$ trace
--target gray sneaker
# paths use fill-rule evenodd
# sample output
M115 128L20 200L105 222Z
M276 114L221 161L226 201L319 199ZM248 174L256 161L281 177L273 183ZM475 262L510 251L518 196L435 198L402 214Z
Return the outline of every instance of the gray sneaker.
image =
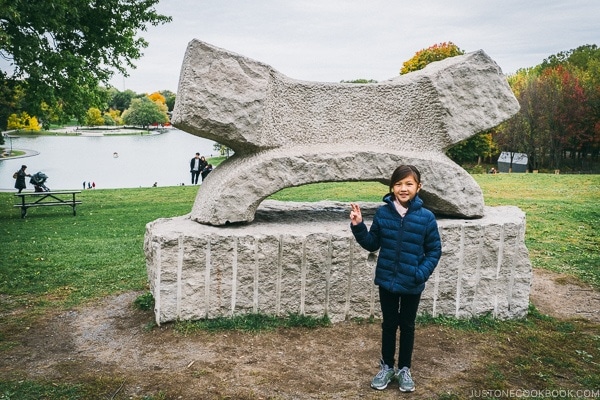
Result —
M403 392L411 392L415 390L415 386L411 376L410 369L404 366L397 374L397 378L399 382L399 390Z
M371 387L378 390L382 390L386 388L390 382L394 379L395 375L395 370L384 363L383 360L380 360L380 370L372 380Z

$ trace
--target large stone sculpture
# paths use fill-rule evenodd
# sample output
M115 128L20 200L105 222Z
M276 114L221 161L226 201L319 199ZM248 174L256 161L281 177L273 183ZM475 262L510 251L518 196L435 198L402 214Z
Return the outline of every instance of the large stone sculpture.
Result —
M200 190L191 217L198 222L215 225L252 221L257 207L265 198L283 188L317 182L340 181L379 181L385 183L397 165L407 163L416 165L427 179L421 195L429 208L437 214L470 218L483 216L484 201L480 188L470 175L444 155L445 149L479 132L497 125L518 111L519 106L498 66L482 51L447 59L430 65L420 71L375 84L323 83L292 80L266 65L196 40L189 44L182 67L173 124L180 129L228 145L236 155L213 171Z
M263 200L280 189L315 182L338 181L377 181L386 183L392 171L401 163L415 164L421 170L424 185L421 195L427 207L436 212L443 245L440 263L423 292L420 313L466 317L489 313L500 318L522 317L528 311L531 268L524 242L525 214L516 207L485 207L481 190L471 176L444 155L444 149L506 119L518 111L518 104L499 68L482 50L428 65L424 70L379 83L363 85L306 82L289 79L268 66L196 40L190 42L183 64L173 121L179 129L225 144L235 150L235 155L219 166L203 181L190 215L153 221L146 226L145 247L150 287L155 299L157 324L178 319L193 319L248 313L326 315L333 321L379 315L373 278L376 255L368 253L357 245L349 228L349 204L335 202L291 203ZM360 203L367 222L380 203Z

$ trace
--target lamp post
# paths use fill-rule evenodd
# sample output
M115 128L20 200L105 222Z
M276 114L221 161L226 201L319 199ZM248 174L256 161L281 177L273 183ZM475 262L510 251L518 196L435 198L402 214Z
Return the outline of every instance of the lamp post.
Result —
M9 139L10 145L9 156L13 155L12 154L12 137L6 133L3 133L4 137Z

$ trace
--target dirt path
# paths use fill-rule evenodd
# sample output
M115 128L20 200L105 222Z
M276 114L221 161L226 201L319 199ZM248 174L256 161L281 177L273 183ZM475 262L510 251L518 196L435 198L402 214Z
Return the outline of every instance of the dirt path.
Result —
M106 392L116 399L142 398L147 394L168 393L169 398L194 399L295 399L299 398L340 399L396 399L399 394L397 390L375 391L369 388L369 380L377 370L380 328L378 324L339 323L332 327L311 330L295 329L256 334L235 332L219 333L199 333L186 337L173 331L170 325L151 329L153 314L137 310L131 305L139 293L128 293L104 299L95 305L48 317L27 331L21 345L10 350L4 360L0 360L0 374L8 378L26 375L30 378L62 382L81 382L106 379ZM474 335L458 335L450 329L434 326L419 328L413 365L413 375L418 386L418 398L428 398L447 391L460 389L463 373L483 356L478 350L483 339ZM600 324L600 292L568 282L564 277L549 272L535 270L531 300L541 312L560 318L582 317ZM112 398L104 393L100 398Z

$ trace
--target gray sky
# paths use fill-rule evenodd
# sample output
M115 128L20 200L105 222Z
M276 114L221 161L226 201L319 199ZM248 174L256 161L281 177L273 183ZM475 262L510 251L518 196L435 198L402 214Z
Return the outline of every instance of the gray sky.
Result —
M336 82L361 78L382 80L398 76L401 65L419 50L444 41L451 41L467 52L482 49L499 64L505 74L515 73L517 69L534 66L550 55L586 44L600 44L600 0L366 0L161 0L157 7L158 12L174 17L171 23L157 27L151 27L142 35L151 43L129 77L115 76L111 83L120 90L129 89L142 94L166 89L176 92L181 64L188 41L196 38L267 64L291 78L315 81Z

